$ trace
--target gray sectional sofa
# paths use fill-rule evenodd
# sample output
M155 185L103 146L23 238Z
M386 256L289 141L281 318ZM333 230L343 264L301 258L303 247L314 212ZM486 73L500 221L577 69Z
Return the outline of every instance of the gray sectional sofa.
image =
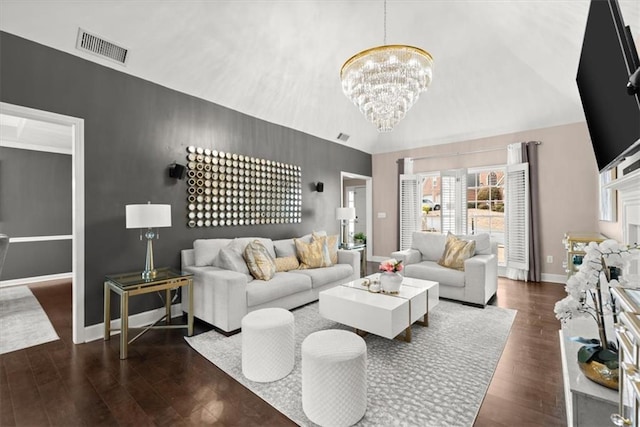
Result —
M275 240L260 238L221 239L201 239L194 241L194 248L181 251L182 270L194 274L194 316L225 332L233 332L241 327L241 318L248 313L261 308L276 307L292 309L317 300L319 292L337 285L359 278L360 255L358 251L338 250L338 262L329 267L279 272L269 281L257 280L250 275L242 258L242 249L249 243L257 239L261 241L273 257L284 257L296 255L294 239ZM311 235L306 235L300 239L311 242Z
M485 233L474 235L457 236L463 239L476 241L475 255L464 261L464 271L443 267L437 263L444 252L447 236L443 234L426 232L414 232L410 249L402 251L393 252L391 257L403 261L404 267L403 276L439 282L439 296L479 306L485 306L496 293L497 289L497 243L490 241L490 236Z

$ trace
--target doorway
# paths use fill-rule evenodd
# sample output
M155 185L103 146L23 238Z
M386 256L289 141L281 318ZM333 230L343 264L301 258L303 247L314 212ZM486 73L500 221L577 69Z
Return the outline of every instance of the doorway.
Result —
M85 257L84 250L84 125L83 119L6 103L0 101L0 113L8 116L47 123L56 125L69 127L71 136L72 174L72 288L72 318L73 342L77 344L85 342L84 277L85 266L84 261Z
M349 236L353 236L360 232L364 234L366 238L366 247L365 256L367 261L373 257L373 243L372 232L373 228L372 213L372 177L361 175L343 171L341 174L341 194L340 207L356 207L356 220L350 223L348 227Z

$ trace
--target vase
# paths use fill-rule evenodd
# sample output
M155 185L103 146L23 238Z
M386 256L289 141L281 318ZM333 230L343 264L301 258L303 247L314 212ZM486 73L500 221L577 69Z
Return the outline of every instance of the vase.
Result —
M382 290L387 293L398 293L403 280L403 278L399 273L395 272L383 272L380 277L380 282Z
M578 363L581 370L588 379L613 390L618 390L619 377L618 354L616 351L605 349L599 346L582 346L578 352Z

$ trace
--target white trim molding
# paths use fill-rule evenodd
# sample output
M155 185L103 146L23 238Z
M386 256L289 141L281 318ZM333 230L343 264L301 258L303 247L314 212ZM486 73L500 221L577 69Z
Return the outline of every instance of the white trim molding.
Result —
M72 270L73 274L72 285L72 330L73 342L77 344L85 342L85 229L85 219L84 215L85 201L84 192L85 188L84 159L84 119L26 107L7 103L0 101L0 113L17 117L36 120L70 127L72 139L72 228L73 232L72 243Z
M50 241L69 240L73 240L73 235L52 235L48 236L42 236L20 237L10 237L9 240L10 243L24 243L37 242Z
M26 285L43 282L55 280L63 280L72 279L73 275L71 271L66 273L63 273L23 278L0 281L0 288L10 287L13 286Z

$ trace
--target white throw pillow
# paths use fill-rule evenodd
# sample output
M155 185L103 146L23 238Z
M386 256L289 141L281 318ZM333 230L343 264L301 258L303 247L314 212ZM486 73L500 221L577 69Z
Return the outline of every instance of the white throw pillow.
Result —
M193 244L194 250L194 258L195 266L201 267L214 265L214 261L218 255L219 251L230 243L232 239L196 239Z

